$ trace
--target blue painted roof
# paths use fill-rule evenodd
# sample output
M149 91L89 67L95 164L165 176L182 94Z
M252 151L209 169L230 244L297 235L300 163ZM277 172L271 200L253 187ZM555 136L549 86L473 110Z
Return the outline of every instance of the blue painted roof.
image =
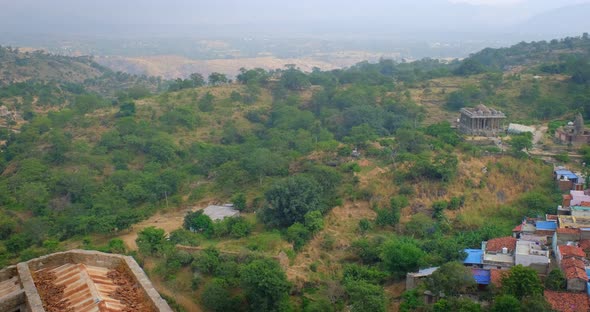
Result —
M572 172L568 170L556 170L555 172L558 177L560 176L564 176L571 180L574 179L578 179L578 176L576 175Z
M490 284L491 277L490 276L490 271L485 269L477 269L473 268L472 271L473 276L476 282L481 285L486 285Z
M467 254L467 256L464 261L464 264L482 264L483 250L479 249L464 249L464 250Z
M556 230L557 226L557 223L553 221L536 221L536 229L539 230Z

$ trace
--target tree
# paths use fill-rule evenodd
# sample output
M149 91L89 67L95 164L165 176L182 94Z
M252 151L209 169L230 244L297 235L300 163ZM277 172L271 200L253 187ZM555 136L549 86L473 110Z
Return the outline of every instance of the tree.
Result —
M362 280L360 281L353 281L346 283L345 287L348 294L352 312L373 312L386 311L386 304L385 295L382 287L380 286L371 284Z
M270 225L280 226L285 227L297 222L303 223L305 214L311 211L322 209L320 192L321 190L318 184L312 179L303 175L295 175L278 182L265 193L267 204L263 212L263 221Z
M483 65L478 61L474 59L470 58L464 60L461 64L454 72L454 74L462 76L466 76L473 75L485 72L485 69Z
M288 66L289 68L282 72L281 79L280 81L282 86L287 89L295 91L307 89L311 84L308 78L304 73L297 69L293 66Z
M309 212L305 214L304 219L304 224L305 226L309 231L312 236L322 230L324 226L323 217L320 211L316 210Z
M243 267L240 273L240 284L250 304L251 310L256 311L277 311L280 307L284 305L288 297L288 292L291 286L280 266L275 260L268 259L255 260Z
M521 302L521 312L552 312L554 311L549 303L548 303L543 295L537 295L533 296L528 296L523 298Z
M194 88L195 87L199 87L204 85L205 84L205 80L202 74L198 73L194 73L190 75L190 79L192 80Z
M382 248L381 259L384 263L385 267L393 274L398 277L402 277L408 272L412 272L417 271L422 263L422 260L425 255L424 251L421 250L413 239L393 239L384 243Z
M567 281L564 274L560 269L556 268L550 272L545 281L545 287L550 290L557 291L561 291L566 289L566 283Z
M310 235L309 231L302 223L296 222L290 226L287 230L287 240L293 243L293 248L297 251L301 249L306 242L310 239Z
M233 300L231 300L231 294L227 287L225 281L218 278L213 278L205 287L201 295L201 301L206 308L211 311L219 312L226 311L234 311L236 307Z
M232 198L232 202L235 208L240 211L244 211L246 208L247 204L246 197L244 193L236 193Z
M198 210L200 211L186 213L187 214L184 219L183 226L184 228L193 232L201 233L208 237L214 234L213 222L210 217L204 214L202 210Z
M213 102L215 98L210 92L208 92L200 98L198 102L198 106L201 111L204 112L209 112L213 111L214 107L214 102Z
M133 101L129 101L120 105L119 112L117 112L115 116L118 118L133 116L135 116L136 111L136 107L134 102Z
M542 295L543 291L543 286L535 270L531 268L518 265L511 268L509 273L504 275L501 282L503 293L516 297L519 300L526 296L531 296Z
M510 141L509 144L510 144L512 153L516 155L520 155L522 154L522 150L526 150L527 151L533 147L532 140L532 133L528 132L524 134L516 135L512 136Z
M476 286L476 283L474 279L470 268L466 267L461 263L455 261L446 263L441 266L433 273L429 279L429 289L435 293L443 292L446 296L454 296L463 293Z
M521 310L521 305L518 299L511 295L502 295L495 298L494 303L491 309L489 310L492 312L520 312Z
M365 235L368 230L370 229L371 225L369 221L365 218L359 220L358 226L359 232L362 234L360 235Z
M433 312L453 312L457 311L462 312L479 312L482 310L480 304L477 303L468 298L455 298L452 297L448 298L443 298L436 302L433 306Z
M136 243L140 252L146 255L155 255L162 252L167 242L166 238L166 234L164 230L152 226L146 228L139 232L136 241Z
M229 82L227 76L223 74L217 72L213 72L208 76L209 84L215 86L226 84Z

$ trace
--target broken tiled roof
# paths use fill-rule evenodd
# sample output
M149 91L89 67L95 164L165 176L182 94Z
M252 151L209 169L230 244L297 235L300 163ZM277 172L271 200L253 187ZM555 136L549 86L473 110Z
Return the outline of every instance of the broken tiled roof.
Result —
M501 287L501 283L503 276L509 274L510 271L497 269L490 269L490 283L497 287Z
M590 311L589 299L587 295L583 293L555 292L557 291L544 290L544 295L547 301L551 306L554 310L562 312L585 312Z
M559 247L558 245L559 251L560 253L563 258L570 257L585 257L585 253L582 248L576 246L560 245Z
M557 231L558 234L579 234L580 232L580 230L576 228L558 228Z
M561 261L561 266L565 274L567 279L572 279L576 278L581 279L588 281L588 277L586 272L584 263L582 260L575 258L568 258Z
M486 251L489 252L502 252L502 248L506 247L510 253L515 251L517 239L513 237L502 237L500 238L491 239L487 242L486 247Z
M590 251L590 240L588 239L584 239L579 241L579 246L582 250L586 251Z
M534 232L535 235L542 236L553 236L554 232L555 233L554 231L546 230L538 230Z
M522 224L521 224L517 226L511 231L514 232L521 232L522 230Z
M546 216L546 220L550 221L551 220L558 220L558 216L556 215L547 214Z

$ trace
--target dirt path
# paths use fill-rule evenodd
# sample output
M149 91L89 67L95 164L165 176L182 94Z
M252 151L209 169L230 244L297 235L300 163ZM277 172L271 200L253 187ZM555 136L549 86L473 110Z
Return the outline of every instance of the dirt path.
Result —
M534 133L533 138L533 145L536 145L541 141L548 130L548 127L545 125L541 125L543 126L539 126Z
M138 232L149 226L153 226L164 229L168 233L182 227L182 226L186 213L195 209L195 207L190 207L168 212L159 213L143 221L132 226L131 230L128 232L119 236L125 243L130 250L137 250L137 246L135 242Z

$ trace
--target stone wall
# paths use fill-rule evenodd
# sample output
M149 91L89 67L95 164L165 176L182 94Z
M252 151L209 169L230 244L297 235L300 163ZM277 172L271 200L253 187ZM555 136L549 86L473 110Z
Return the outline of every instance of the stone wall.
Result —
M60 252L23 262L0 271L0 281L11 277L18 273L23 290L10 298L0 301L0 311L12 312L19 308L24 312L44 312L42 301L37 291L31 272L36 271L43 268L60 266L67 263L79 263L111 269L122 266L128 271L129 275L135 283L139 284L146 297L155 311L166 312L172 312L172 310L155 289L146 274L132 257L85 250L72 250L64 252Z

